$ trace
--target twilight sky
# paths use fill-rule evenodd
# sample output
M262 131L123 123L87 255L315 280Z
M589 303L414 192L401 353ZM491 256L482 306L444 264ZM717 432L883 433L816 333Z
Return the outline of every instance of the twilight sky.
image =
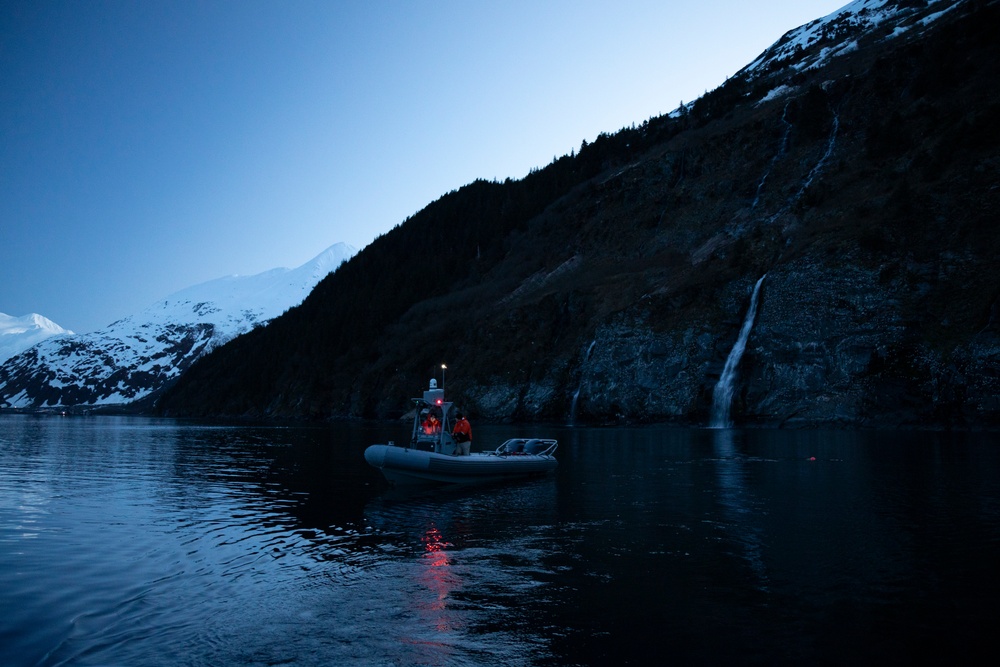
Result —
M56 1L0 0L0 311L17 317L35 311L78 333L96 330L182 288L229 274L254 274L277 266L297 267L340 240L360 248L444 194L476 179L519 178L598 136L670 111L722 83L788 30L841 8L848 0L674 0L453 2L252 0L126 0Z

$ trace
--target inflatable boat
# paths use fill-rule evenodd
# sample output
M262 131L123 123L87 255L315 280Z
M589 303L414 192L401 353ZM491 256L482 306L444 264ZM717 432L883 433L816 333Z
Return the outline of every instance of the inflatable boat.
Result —
M487 483L547 474L556 468L557 464L554 454L558 446L557 440L541 438L518 438L507 440L494 450L465 454L452 433L455 415L454 404L444 401L444 390L436 387L436 380L431 380L430 387L421 398L413 399L415 406L412 434L409 443L398 445L393 441L369 446L364 453L367 463L380 470L388 481L395 485L446 483L463 484Z

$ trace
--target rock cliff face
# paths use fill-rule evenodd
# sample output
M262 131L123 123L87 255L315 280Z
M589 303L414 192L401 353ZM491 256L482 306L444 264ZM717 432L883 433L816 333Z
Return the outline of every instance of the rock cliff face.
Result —
M912 328L900 306L910 288L896 281L880 284L879 273L846 262L831 264L803 257L771 269L763 283L758 313L740 366L738 389L733 408L738 422L772 426L971 427L995 425L1000 405L1000 333L995 326L985 326L956 347L938 348ZM525 415L543 414L551 405L550 418L559 419L571 389L569 419L603 422L661 420L707 425L712 392L747 305L754 282L744 279L727 286L719 301L735 317L715 322L708 319L660 332L641 309L598 326L588 352L580 351L575 387L549 377L530 385L519 407ZM511 405L516 405L517 390L495 386L471 388L479 412L494 419L512 418Z
M318 287L298 310L213 353L194 366L159 405L166 414L272 417L389 417L406 410L406 398L448 363L448 393L476 419L608 423L659 421L707 425L714 387L741 328L755 282L764 274L756 317L736 377L731 417L737 424L985 428L1000 426L1000 244L995 211L1000 210L1000 53L995 34L1000 25L998 2L887 2L868 0L849 5L870 21L831 20L791 33L745 71L678 114L602 138L519 183L475 184L443 198L376 242ZM407 259L415 250L444 253L442 264L429 274ZM239 371L247 359L265 359L246 374Z

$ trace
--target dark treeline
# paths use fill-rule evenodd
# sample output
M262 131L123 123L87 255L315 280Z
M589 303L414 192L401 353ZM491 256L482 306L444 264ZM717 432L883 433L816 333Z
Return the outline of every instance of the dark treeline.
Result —
M161 402L167 412L181 404L185 413L264 415L296 405L304 414L315 417L356 411L334 398L334 387L350 386L363 369L378 361L381 333L416 304L478 284L504 257L512 234L573 188L678 130L678 123L664 116L646 123L640 129L625 129L614 135L601 134L593 143L584 142L578 154L565 156L517 181L509 179L501 183L479 180L441 197L389 232L380 237L319 284L303 304L288 311L283 317L218 349L196 364Z

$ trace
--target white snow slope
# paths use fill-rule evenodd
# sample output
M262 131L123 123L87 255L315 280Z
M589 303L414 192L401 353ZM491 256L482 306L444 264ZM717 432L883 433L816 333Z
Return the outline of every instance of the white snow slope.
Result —
M914 27L926 26L961 4L966 0L929 0L925 3L901 2L897 0L854 0L838 10L790 31L740 72L752 79L776 68L790 67L795 70L811 69L823 65L830 59L858 48L857 36L878 36L878 27L886 25L885 38L892 38L904 34Z
M0 312L0 364L43 340L59 334L73 335L72 331L67 330L43 316L34 313L19 317L13 317Z
M82 335L65 335L44 340L5 361L0 367L0 405L25 408L124 404L146 397L177 376L202 354L301 303L318 282L357 252L356 248L340 243L329 248L317 257L296 269L276 269L252 276L229 276L197 285L177 292L138 313L117 321L102 330Z

